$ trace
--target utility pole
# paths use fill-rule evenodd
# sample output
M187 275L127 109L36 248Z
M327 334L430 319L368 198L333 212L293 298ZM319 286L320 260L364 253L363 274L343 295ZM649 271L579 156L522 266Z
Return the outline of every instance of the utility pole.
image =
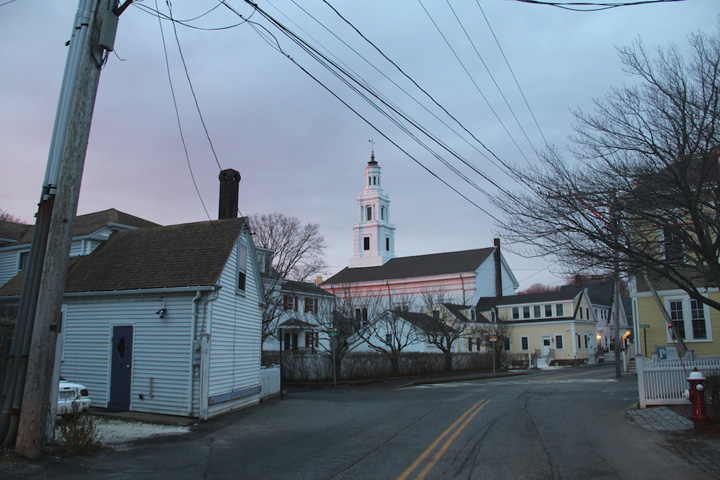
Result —
M63 88L68 84L69 102L67 106L59 105L56 126L64 108L67 122L58 142L54 136L51 150L56 147L61 153L61 162L48 166L48 170L57 172L56 190L51 185L43 194L51 205L51 216L34 315L25 335L32 334L25 378L15 451L27 459L38 459L41 455L48 422L49 402L53 388L53 368L57 335L61 327L61 311L67 267L92 117L101 68L105 60L106 51L111 51L117 24L117 0L80 0L75 28L84 33L71 39L81 44L69 51ZM68 77L68 69L74 70Z

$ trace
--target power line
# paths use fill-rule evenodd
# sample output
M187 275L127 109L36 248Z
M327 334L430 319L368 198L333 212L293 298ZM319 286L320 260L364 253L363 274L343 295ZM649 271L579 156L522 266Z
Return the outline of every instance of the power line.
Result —
M208 219L212 220L206 206L201 194L194 175L191 164L188 150L184 135L173 83L171 73L164 32L162 25L162 18L158 15L158 20L161 36L166 67L171 94L176 115L177 123L182 144L189 172L197 194ZM155 0L156 11L158 11L158 0Z
M493 197L472 181L416 137L408 129L373 102L366 96L358 91L356 87L350 84L350 80L358 85L380 101L384 105L402 117L405 121L442 147L453 156L472 169L487 181L500 190L505 191L500 185L456 153L447 145L416 122L397 110L375 94L373 90L368 88L351 75L291 31L259 7L255 6L259 13L278 28L281 32L350 88L357 93L380 113L390 120L447 167L476 189L490 198Z
M499 116L466 67L444 34L422 2L422 0L417 0L438 32L445 42L446 44L457 60L475 88L486 103L488 107L502 127L525 161L529 164L531 163Z
M260 35L270 46L280 52L307 75L322 87L390 143L397 148L429 173L467 201L496 221L500 220L455 188L394 141L386 134L345 101L336 93L284 51L275 37L267 32L266 28L252 21L249 23L253 29L262 28L273 38L274 44L265 35ZM312 50L308 45L303 45L298 38L294 38L292 33L260 8L246 0L264 17L273 24L316 61L320 61L319 53ZM361 92L346 79L342 78L339 72L329 69L336 77L363 98L380 113L388 117L388 113L383 110L376 104L372 102ZM396 123L396 125L408 134L413 136L403 124ZM481 191L480 187L474 185Z
M480 4L480 0L476 0L476 3L485 20L492 35L497 45L519 91L526 105L543 140L546 147L549 145L528 101L506 56L504 51L485 13Z
M551 6L567 10L582 12L591 12L605 10L613 8L651 4L668 3L683 1L686 0L642 0L626 2L553 2L537 0L514 0L521 3Z
M535 151L537 151L527 134L525 130L507 99L500 86L484 60L477 47L454 9L448 0L445 0L447 4L471 45L476 54L493 82L520 129L531 148Z

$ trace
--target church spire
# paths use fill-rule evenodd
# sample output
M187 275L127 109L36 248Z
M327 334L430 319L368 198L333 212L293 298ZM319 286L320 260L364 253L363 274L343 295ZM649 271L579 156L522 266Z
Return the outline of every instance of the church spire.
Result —
M349 263L350 267L378 266L395 257L394 250L394 233L395 227L390 223L389 196L384 193L381 186L381 168L375 159L374 147L371 151L370 160L365 168L365 187L357 198L359 216L358 221L353 227L354 235L354 254Z

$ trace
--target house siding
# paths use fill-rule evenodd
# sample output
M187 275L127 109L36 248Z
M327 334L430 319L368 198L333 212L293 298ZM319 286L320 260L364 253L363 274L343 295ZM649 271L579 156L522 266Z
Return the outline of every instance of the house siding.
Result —
M638 317L636 325L645 324L651 328L639 329L635 341L639 343L644 342L638 350L638 354L645 355L646 350L648 358L653 356L656 346L665 347L674 347L673 343L669 341L667 325L663 316L654 299L649 296L636 297ZM720 349L718 339L720 335L720 312L709 307L710 323L710 329L707 333L712 340L686 340L687 349L694 351L696 355L703 356L720 355ZM671 294L667 292L658 292L664 304L666 297L688 297L676 291ZM720 300L720 293L713 292L708 295L715 300Z
M131 411L177 415L187 415L190 392L189 372L191 347L192 295L177 295L164 297L167 314L162 320L155 312L164 306L160 295L134 295L122 298L98 297L91 299L66 299L66 308L61 373L64 378L82 383L88 387L93 405L106 408L110 397L110 352L113 326L133 325L134 341L132 350Z
M543 322L536 325L516 324L510 336L512 353L532 353L536 350L542 351L542 335L548 335L552 337L551 346L555 353L554 358L559 360L588 359L590 350L585 347L585 336L589 336L589 346L594 344L595 326L594 322L566 321L564 322ZM563 335L563 349L557 349L556 341L556 335ZM521 337L528 337L529 349L523 352ZM581 347L577 348L577 335L581 336Z
M13 250L0 252L0 286L4 285L18 273L18 265L19 253L22 251L27 251L30 249L20 250Z
M262 312L258 301L259 297L257 271L253 266L256 261L253 249L247 235L243 233L243 238L247 241L246 278L246 289L244 295L236 290L238 249L237 243L220 277L219 283L221 287L216 300L212 302L210 318L210 356L209 365L208 412L210 416L232 409L259 402L260 372L261 325Z

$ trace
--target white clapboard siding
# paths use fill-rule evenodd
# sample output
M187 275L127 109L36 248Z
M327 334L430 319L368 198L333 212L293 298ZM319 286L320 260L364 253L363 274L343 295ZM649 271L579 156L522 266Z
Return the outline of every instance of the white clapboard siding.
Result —
M4 285L18 273L18 268L19 254L21 250L12 250L8 251L0 252L0 286ZM25 251L29 250L29 245L28 247Z
M191 335L193 294L164 296L167 314L163 320L155 312L164 306L159 295L135 295L124 297L105 297L90 299L66 298L67 308L64 325L64 345L61 370L62 377L88 386L94 406L106 407L110 397L110 354L113 325L132 325L134 329L131 395L131 411L178 415L187 415L190 392L190 368L192 339Z
M210 415L259 401L260 373L261 312L255 270L252 266L255 261L251 248L247 249L246 289L244 294L238 294L236 287L238 245L236 245L221 275L220 282L221 287L217 299L212 303L210 317L210 329L209 402L209 411Z

